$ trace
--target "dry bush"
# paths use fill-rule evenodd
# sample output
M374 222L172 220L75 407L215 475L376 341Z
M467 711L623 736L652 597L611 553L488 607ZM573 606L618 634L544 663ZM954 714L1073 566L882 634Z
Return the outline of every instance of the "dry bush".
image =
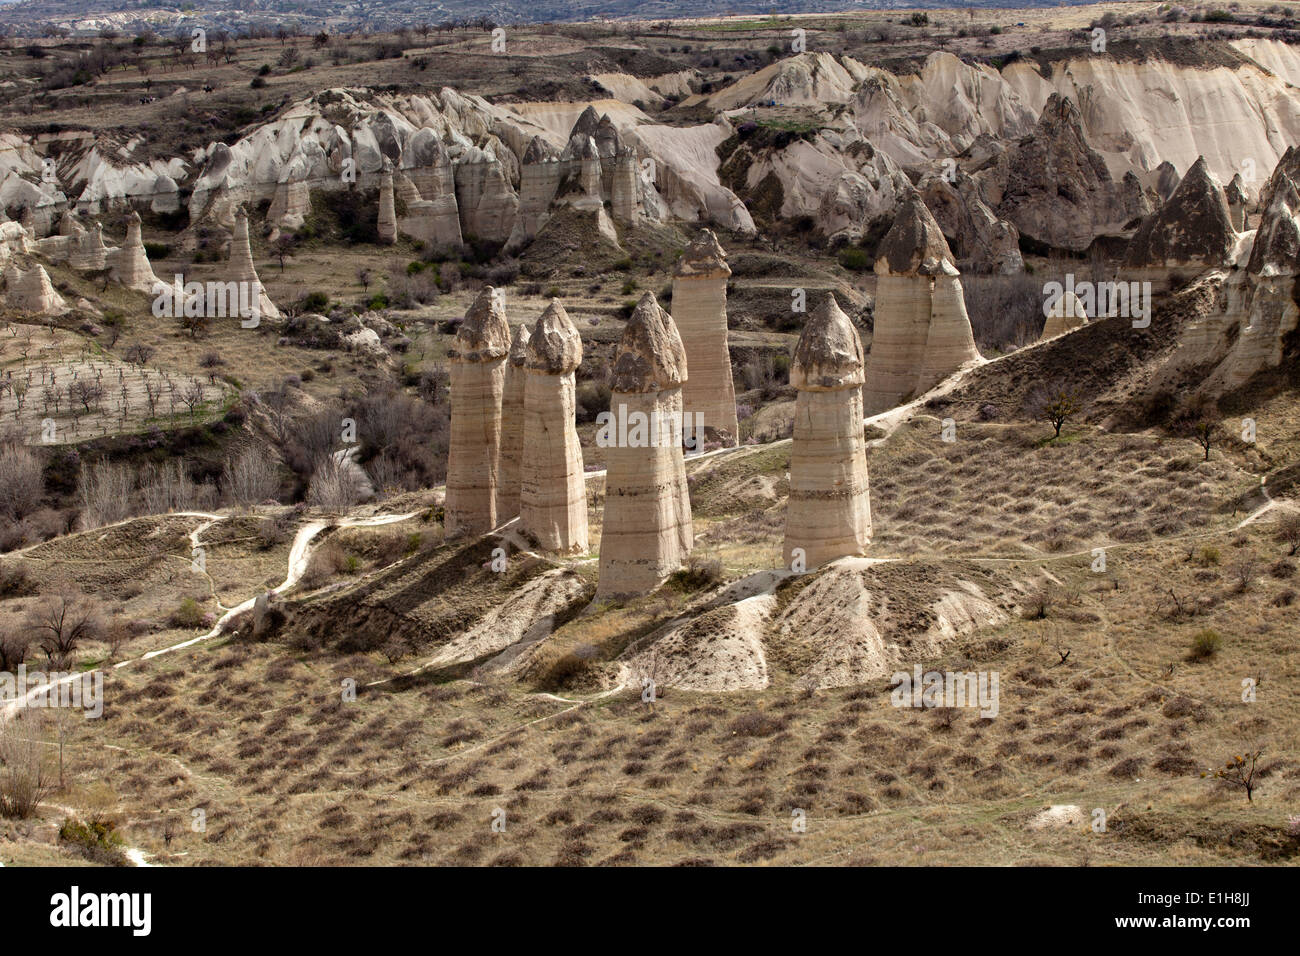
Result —
M131 513L131 495L134 481L131 471L126 465L115 465L103 460L90 465L82 464L79 475L78 492L81 508L80 520L83 528L89 530L120 521L129 517Z
M308 590L313 590L323 586L350 568L349 559L341 546L336 540L330 539L325 542L313 552L301 581L302 586Z
M31 717L29 712L21 719L14 719L0 725L0 815L9 818L26 819L33 815L43 799L53 790L57 778L51 763L50 750L39 736L40 724Z
M990 276L964 275L962 280L964 297L976 343L983 351L1010 351L1036 341L1044 326L1042 279L1027 274L1010 276Z
M39 506L44 490L43 470L39 457L24 446L16 444L4 444L0 449L0 517L16 522L34 511Z
M231 503L240 507L247 507L276 498L280 484L278 469L279 458L272 448L264 446L247 446L232 454L223 465L221 484L225 496Z
M215 494L211 485L194 483L181 459L173 459L160 465L145 465L137 475L140 502L143 514L163 514L175 511L206 510L215 504Z
M350 458L340 454L328 454L318 458L312 472L307 498L309 504L329 510L344 510L358 503L372 492L365 474Z

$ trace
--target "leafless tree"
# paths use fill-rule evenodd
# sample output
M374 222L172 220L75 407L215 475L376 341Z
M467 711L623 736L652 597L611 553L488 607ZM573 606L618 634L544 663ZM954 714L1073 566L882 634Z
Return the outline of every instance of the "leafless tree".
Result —
M327 454L316 459L308 491L307 500L309 504L330 510L342 510L358 503L371 490L366 487L366 476L354 462L339 454Z
M44 482L42 465L37 455L25 447L14 443L0 444L0 517L16 521L37 509L44 493Z
M279 488L278 459L270 448L250 446L237 452L225 462L222 474L222 486L227 497L240 507L247 507L275 497Z
M81 507L81 523L84 528L91 529L116 522L129 516L131 512L132 472L125 466L101 461L88 465L83 463L80 470L78 488Z
M99 605L88 596L69 590L65 590L60 593L46 597L35 605L28 614L28 631L45 653L51 664L58 669L67 669L79 645L98 638L103 632L104 624Z

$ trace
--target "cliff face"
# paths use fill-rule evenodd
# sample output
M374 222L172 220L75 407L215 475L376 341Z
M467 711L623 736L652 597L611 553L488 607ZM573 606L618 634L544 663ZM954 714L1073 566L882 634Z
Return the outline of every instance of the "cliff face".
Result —
M1217 295L1204 297L1211 305L1182 331L1177 347L1154 378L1155 386L1190 390L1213 396L1238 388L1259 373L1281 364L1300 321L1296 300L1296 281L1300 271L1300 149L1292 147L1283 155L1260 194L1260 219L1244 269L1212 272L1200 281L1211 285Z
M1160 209L1144 220L1131 240L1126 251L1124 265L1131 268L1196 266L1209 267L1221 266L1230 259L1236 242L1236 230L1226 191L1209 170L1202 156L1189 170L1169 199Z

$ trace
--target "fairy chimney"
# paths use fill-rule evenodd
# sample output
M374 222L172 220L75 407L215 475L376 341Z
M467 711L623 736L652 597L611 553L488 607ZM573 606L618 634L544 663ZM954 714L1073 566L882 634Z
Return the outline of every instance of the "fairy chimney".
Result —
M596 441L606 447L607 465L605 504L600 549L598 597L638 595L654 589L682 565L693 544L690 504L681 445L682 384L687 380L687 358L673 318L658 305L653 293L645 293L624 330L614 359L611 407Z
M1046 309L1046 321L1039 341L1044 341L1086 325L1089 319L1084 305L1073 291L1065 290L1060 297Z
M489 285L481 291L462 322L448 355L450 367L451 415L445 507L445 527L448 537L484 534L498 525L497 502L505 373L511 336L500 295Z
M877 286L872 343L866 366L864 396L865 412L869 415L885 411L928 390L963 364L979 358L965 306L963 290L951 253L938 224L915 192L904 203L881 243L875 267Z
M682 340L691 374L683 386L683 411L689 416L685 429L688 435L696 434L695 424L703 423L705 434L733 447L738 443L737 411L728 342L726 301L728 279L731 274L724 252L712 230L701 229L678 263L673 280L672 314Z
M525 366L529 336L528 328L521 324L515 328L508 355L506 367L502 405L502 422L500 464L500 477L497 496L497 518L499 524L520 514L521 464L524 444L525 412Z
M252 256L247 214L242 206L235 210L234 224L227 265L227 280L239 283L248 283L251 287L247 299L258 303L256 319L278 319L280 314L278 309L267 294L257 274Z
M141 219L137 212L133 211L128 216L126 237L121 247L116 250L111 262L111 277L121 284L138 291L153 294L155 287L159 282L149 263L142 239Z
M861 392L865 367L861 342L854 327L831 294L809 318L795 350L790 373L791 385L797 389L784 548L785 566L808 571L840 557L865 553L872 532Z
M579 333L558 299L552 299L529 337L526 350L522 485L520 509L522 527L534 536L542 550L575 554L588 551L586 487L583 458L575 423L575 373L584 353Z
M394 178L391 164L386 160L380 179L379 207L378 211L377 230L378 241L382 244L393 244L397 237L397 222L394 189Z

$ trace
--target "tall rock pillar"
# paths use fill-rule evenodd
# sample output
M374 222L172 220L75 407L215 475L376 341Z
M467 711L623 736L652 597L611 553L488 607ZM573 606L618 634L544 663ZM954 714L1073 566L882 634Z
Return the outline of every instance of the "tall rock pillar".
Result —
M726 255L712 230L702 229L687 248L675 271L673 283L672 314L686 352L691 377L683 384L683 410L694 418L685 428L689 435L695 435L695 426L702 422L706 433L729 446L738 445L738 427L734 386L729 352L726 308L727 284L731 271L726 262Z
M680 439L682 385L687 379L686 353L672 317L659 307L653 293L644 294L626 327L615 355L610 412L598 440L606 446L607 464L605 503L600 550L598 598L640 595L652 590L681 567L693 544L690 505Z
M799 556L806 571L841 557L865 553L872 532L861 393L864 376L863 350L857 331L831 295L809 318L796 348L790 372L790 383L798 390L790 466L790 488L786 518L784 560L788 568Z
M510 345L510 332L500 297L490 285L480 292L457 332L453 347L448 354L450 365L451 414L445 508L445 527L448 537L484 534L498 525L497 500L502 430L502 408L505 386L505 368Z
M499 483L497 497L497 522L502 523L520 514L520 497L525 421L525 366L529 336L526 326L521 324L515 328L506 363L502 409L502 423Z
M543 550L566 553L584 553L588 548L586 485L582 454L576 429L575 372L583 357L580 335L558 299L553 299L538 321L527 343L523 441L523 469L520 512L522 528L534 536Z

